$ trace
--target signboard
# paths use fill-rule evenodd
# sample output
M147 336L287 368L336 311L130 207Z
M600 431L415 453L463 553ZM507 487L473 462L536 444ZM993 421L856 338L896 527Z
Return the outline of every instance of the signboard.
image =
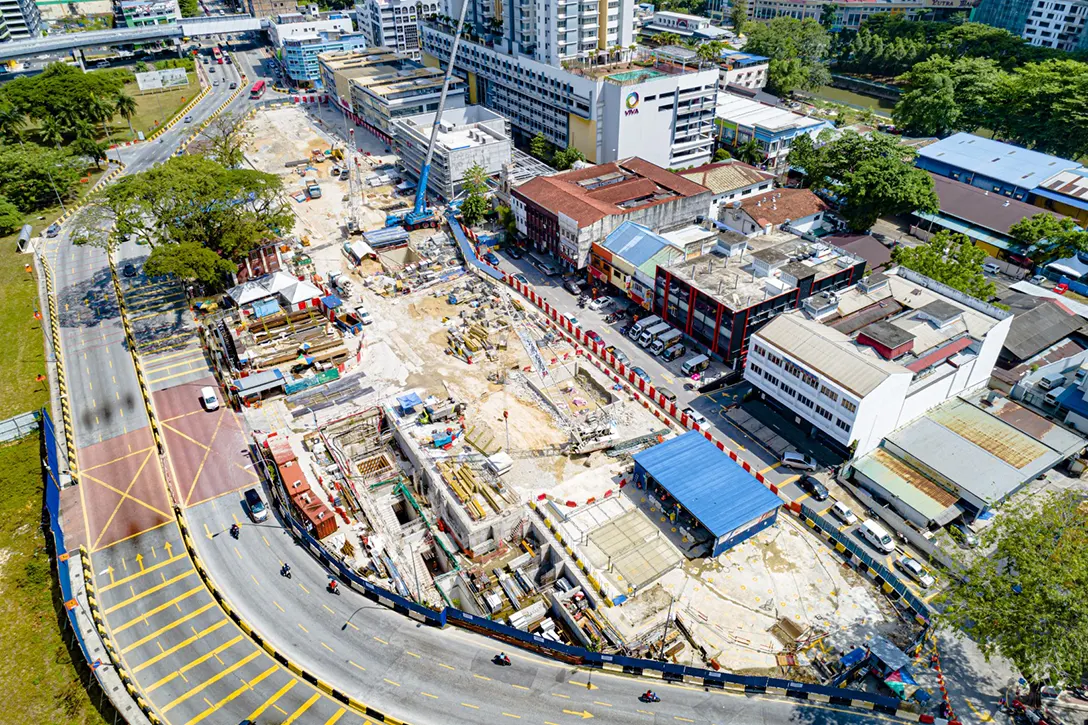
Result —
M189 86L189 81L185 68L170 68L168 69L158 70L135 74L138 87L141 91L164 89Z

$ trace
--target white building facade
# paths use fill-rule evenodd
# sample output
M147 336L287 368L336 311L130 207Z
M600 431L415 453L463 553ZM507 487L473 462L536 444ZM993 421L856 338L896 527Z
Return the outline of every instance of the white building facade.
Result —
M1088 0L1035 0L1024 23L1024 28L1021 34L1030 44L1066 51L1073 51L1079 48L1088 48Z
M43 31L41 13L34 0L0 0L0 42L11 40L22 40L40 37Z
M361 0L355 4L360 31L366 36L370 46L390 48L418 60L420 58L419 13L424 17L438 13L440 5L437 1L418 3L414 0Z
M882 275L874 275L840 294L826 293L807 299L801 310L777 317L752 336L743 376L762 394L816 433L856 457L877 448L886 436L960 393L986 385L1012 322L1012 313L989 305L901 267ZM889 316L874 323L863 323L886 310Z
M352 21L349 15L345 13L327 13L323 14L301 13L285 13L277 16L268 26L268 31L273 45L281 49L288 38L310 38L315 37L322 33L330 33L351 34L354 29Z

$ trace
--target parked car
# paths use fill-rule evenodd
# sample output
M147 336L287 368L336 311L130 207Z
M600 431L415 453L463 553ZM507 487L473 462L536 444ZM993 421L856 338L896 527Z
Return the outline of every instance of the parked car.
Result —
M960 522L956 522L949 526L949 532L954 540L963 548L974 548L978 546L979 542L978 537L964 524Z
M857 517L846 505L841 502L836 501L831 507L830 510L831 515L847 525L852 525L857 522Z
M515 246L510 246L505 248L505 253L513 259L520 259L524 256L524 252L519 248Z
M907 555L903 555L895 560L895 567L907 575L923 588L930 588L934 583L934 579L930 573L915 559Z
M605 309L612 304L612 298L608 297L601 297L588 302L587 308L593 311L600 311Z
M629 365L630 361L624 352L613 345L606 348L606 352L612 354L617 364Z
M133 264L129 263L124 265L122 272L123 276L129 278L137 276L137 269Z
M707 426L709 424L707 418L690 406L683 409L682 413L701 427Z
M670 402L675 402L676 398L676 394L670 390L666 388L656 388L657 392L666 400Z
M825 485L813 476L808 474L801 476L798 485L802 490L811 495L814 500L823 501L827 499L829 495L828 490Z
M595 343L600 344L604 342L603 338L595 331L589 330L584 333L586 338L591 341Z
M499 266L500 262L499 257L492 252L488 252L483 255L483 260L489 264L493 266Z
M513 278L519 282L524 285L528 285L529 283L528 279L526 278L524 274L520 273L513 274Z
M795 450L787 451L781 456L781 463L785 466L798 470L813 471L818 468L818 464L815 459L808 455Z
M220 406L220 404L216 390L210 386L201 387L200 395L202 404L207 411L212 411L217 410Z
M636 376L644 381L644 382L649 383L651 382L651 378L649 374L640 367L633 367L631 370Z
M576 281L572 279L568 279L563 281L563 288L568 292L574 295L580 295L582 291L580 284Z
M53 223L47 228L46 233L46 238L54 238L58 236L60 232L61 228L58 223Z

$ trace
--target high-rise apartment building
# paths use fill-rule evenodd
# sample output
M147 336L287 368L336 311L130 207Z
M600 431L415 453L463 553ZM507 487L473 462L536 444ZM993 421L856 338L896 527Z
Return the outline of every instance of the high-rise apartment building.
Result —
M972 20L1008 30L1019 35L1032 45L1067 51L1088 50L1088 0L983 0L972 14Z
M834 9L833 29L837 30L846 29L856 29L873 14L892 13L905 19L919 19L942 20L952 13L972 9L980 0L830 0L752 0L748 6L749 18L755 20L769 20L779 16L787 16L799 19L809 18L820 21L827 6Z
M42 25L41 14L34 0L0 0L0 41L31 39L42 36Z
M419 23L420 18L437 14L440 8L438 0L419 2L415 0L359 0L355 5L360 32L365 34L371 47L384 47L396 50L418 60L420 56Z

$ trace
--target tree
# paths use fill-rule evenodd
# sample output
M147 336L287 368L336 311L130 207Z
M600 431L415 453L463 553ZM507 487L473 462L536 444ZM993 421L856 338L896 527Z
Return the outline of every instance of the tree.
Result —
M742 162L754 165L762 162L766 159L766 155L756 140L752 138L736 149L735 157Z
M122 91L125 81L132 77L128 71L120 70L95 71L84 73L80 69L58 62L46 67L43 72L35 76L24 76L11 81L0 87L0 98L12 104L29 118L40 121L50 117L55 117L68 127L74 126L77 120L84 120L93 124L102 122L112 116L112 108L99 99L113 98Z
M20 140L22 136L22 129L26 123L26 114L11 102L0 102L0 138L7 143L14 143Z
M725 46L721 41L712 40L703 43L698 47L697 54L700 59L707 62L714 62L719 59Z
M553 166L560 171L569 169L573 166L575 162L587 160L585 156L579 149L573 147L569 147L564 150L557 152L553 158Z
M1039 63L1029 63L1000 78L997 84L992 126L999 135L1007 140L1047 153L1055 154L1068 158L1077 158L1088 154L1088 64L1069 60L1049 60Z
M485 169L478 164L474 164L465 171L462 185L467 195L461 207L462 217L467 226L473 226L483 219L490 206L486 196L488 188L488 176Z
M499 205L496 210L500 222L505 232L505 242L512 243L516 240L517 228L516 219L510 207L503 205Z
M0 234L7 235L13 232L21 227L23 223L23 215L16 206L4 197L0 196Z
M796 89L813 90L830 82L830 73L825 62L827 57L830 40L827 30L811 17L801 20L781 15L767 23L753 24L748 33L748 40L745 46L745 51L771 58L768 71L768 85L774 93L784 94Z
M194 17L200 15L200 9L198 0L179 0L179 9L183 17Z
M101 162L107 159L107 148L105 144L99 142L89 135L81 133L77 133L75 140L71 143L69 147L72 153L78 156L82 156L88 158L95 164L97 168L101 169Z
M910 133L920 135L944 135L957 131L973 131L981 126L990 124L993 117L998 84L1004 74L990 58L960 58L953 61L941 54L916 64L896 81L905 89L893 113L896 124Z
M893 251L892 258L894 262L950 287L982 300L989 300L995 294L996 286L982 273L982 265L986 258L985 252L974 245L970 239L964 235L942 230L925 243L914 247L896 247Z
M214 251L194 242L183 243L156 247L152 250L144 266L144 272L150 276L174 275L182 280L202 283L213 288L221 285L224 278L238 269L236 264L223 258Z
M55 150L29 143L16 146L0 146L0 193L24 212L42 209L56 204L57 193L63 198L68 197L86 168L86 163L64 150Z
M730 18L734 33L739 36L743 34L748 21L748 7L747 0L733 0L732 7L730 13Z
M811 185L812 172L816 170L820 163L820 155L810 135L804 134L793 139L787 157L787 161L791 167L804 172L803 186Z
M136 134L132 124L132 119L136 114L138 110L138 105L136 101L133 97L120 91L114 98L114 113L122 117L128 124L134 139Z
M897 158L885 156L866 160L861 163L850 173L843 177L840 191L847 201L842 209L843 217L853 231L865 231L872 227L879 217L886 214L893 215L915 211L935 213L939 210L939 200L935 191L932 177L926 172Z
M975 558L941 598L944 610L939 623L952 629L965 631L979 646L986 658L999 655L1012 661L1029 684L1031 695L1027 701L1037 703L1039 690L1044 683L1079 682L1088 665L1088 598L1084 595L1088 588L1088 515L1078 492L1069 491L1046 498L1040 507L1000 514L983 537L984 543L994 545L993 553Z
M77 219L74 242L109 248L120 238L134 237L152 248L193 244L211 251L226 262L236 262L266 240L284 236L293 228L295 217L283 199L283 183L279 176L248 169L229 169L205 157L187 155L172 158L158 166L137 174L122 177L92 197L86 209ZM226 268L207 264L208 254L195 255L191 246L159 253L158 259L203 270ZM215 286L219 280L202 278L202 282Z
M715 150L713 160L715 162L720 162L728 160L732 158L731 154L727 149L723 148L719 148Z
M921 136L945 136L959 127L961 111L956 101L954 82L950 76L942 73L929 74L921 84L911 84L911 88L901 96L893 111L893 119L896 125L910 135Z
M1088 252L1088 231L1078 229L1074 220L1068 217L1058 217L1048 213L1038 213L1029 218L1025 218L1008 228L1010 235L1019 242L1030 248L1030 255L1034 264L1042 266L1059 259L1069 258L1080 252Z
M244 152L246 135L245 119L239 119L229 112L216 117L199 133L202 139L201 148L204 156L228 168L237 168L243 165L245 158Z
M820 25L829 31L833 29L836 23L836 6L831 3L826 3L821 7Z
M467 226L473 226L481 221L485 216L488 210L488 204L486 198L480 195L473 194L466 197L461 207L461 213L463 220Z
M681 39L678 34L670 32L666 32L664 33L656 34L651 38L651 42L658 47L675 45L679 45L681 43Z
M530 143L530 154L536 158L541 160L546 161L550 155L549 151L551 145L544 136L542 132L538 132L532 139Z
M39 139L44 143L59 149L64 139L64 128L59 120L54 117L49 117L42 120L37 131Z

